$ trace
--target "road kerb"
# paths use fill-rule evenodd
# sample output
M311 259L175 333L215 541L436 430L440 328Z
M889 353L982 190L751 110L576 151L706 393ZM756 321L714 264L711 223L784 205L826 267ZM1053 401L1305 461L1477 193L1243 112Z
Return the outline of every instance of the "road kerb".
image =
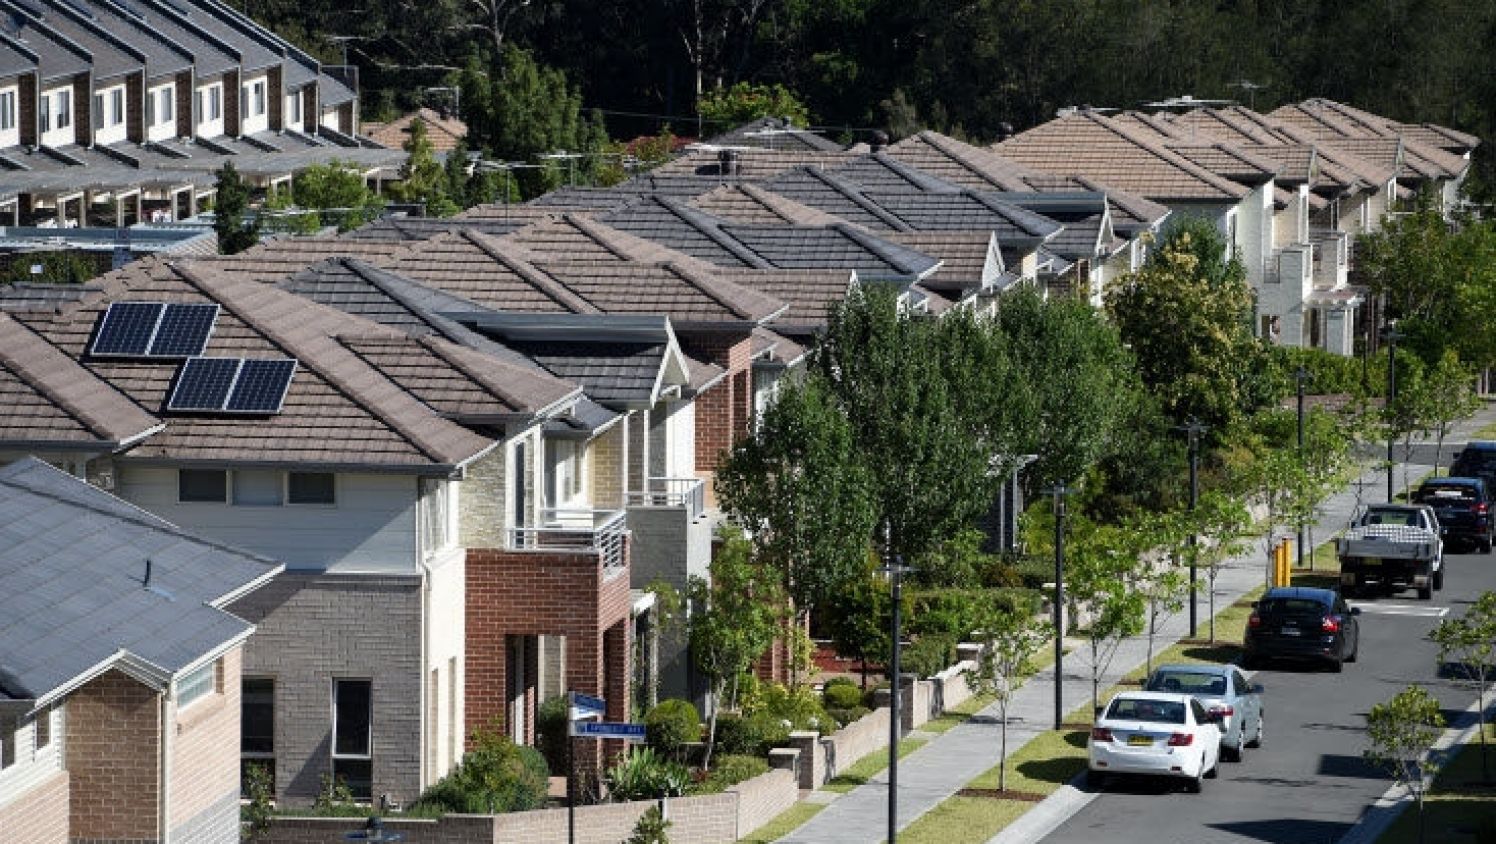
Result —
M1020 816L989 840L986 844L1031 844L1042 840L1095 799L1099 794L1081 789L1087 773L1082 772Z

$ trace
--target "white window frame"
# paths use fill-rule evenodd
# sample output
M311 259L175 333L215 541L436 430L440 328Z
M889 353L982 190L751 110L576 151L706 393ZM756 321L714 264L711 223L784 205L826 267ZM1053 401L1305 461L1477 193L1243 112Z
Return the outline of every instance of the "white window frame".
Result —
M148 140L159 142L169 140L176 136L175 119L175 83L167 83L149 89L145 98L147 133Z
M547 502L551 508L566 509L584 499L586 490L585 455L585 444L577 440L562 438L550 438L545 441L546 453L547 493L554 493Z
M46 146L63 146L75 141L72 128L72 87L59 87L42 92L39 99L40 143Z
M216 692L218 683L218 660L212 660L178 677L175 682L178 712L185 709Z
M283 123L288 127L300 129L304 119L302 96L302 91L299 90L285 95L285 104L283 112Z
M20 136L18 118L18 86L10 86L0 89L0 148L18 145L20 141Z
M224 128L223 97L224 87L222 81L217 81L196 88L197 110L195 129L198 134L211 137L223 134Z

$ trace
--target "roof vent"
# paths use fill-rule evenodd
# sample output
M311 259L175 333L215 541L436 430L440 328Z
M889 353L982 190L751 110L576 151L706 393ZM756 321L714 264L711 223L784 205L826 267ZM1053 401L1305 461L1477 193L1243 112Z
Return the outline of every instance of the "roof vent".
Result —
M887 132L880 130L873 133L870 145L870 151L874 153L882 151L889 144L889 136Z
M719 160L719 175L726 177L737 177L740 173L740 166L739 151L730 149L724 149L719 152L718 158Z

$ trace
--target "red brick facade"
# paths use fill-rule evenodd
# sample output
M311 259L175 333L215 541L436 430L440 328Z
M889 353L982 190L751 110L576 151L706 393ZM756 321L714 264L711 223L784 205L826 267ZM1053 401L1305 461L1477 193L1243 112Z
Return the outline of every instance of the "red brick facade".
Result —
M605 573L596 553L484 549L469 549L466 559L466 717L470 747L473 727L509 729L507 718L511 641L516 636L562 635L566 637L566 684L569 689L606 697L609 721L628 719L631 593L627 565ZM523 674L529 681L524 700L528 710L526 740L533 741L535 656L533 644L526 647ZM577 745L579 768L595 767L601 760L594 742L582 742Z
M118 671L110 671L75 691L66 702L66 766L71 777L70 832L73 839L159 839L160 695L136 680Z
M687 354L710 362L729 370L724 378L698 395L695 402L696 468L697 472L714 472L724 451L749 430L753 409L751 369L751 337L746 334L715 334L682 337L682 345Z

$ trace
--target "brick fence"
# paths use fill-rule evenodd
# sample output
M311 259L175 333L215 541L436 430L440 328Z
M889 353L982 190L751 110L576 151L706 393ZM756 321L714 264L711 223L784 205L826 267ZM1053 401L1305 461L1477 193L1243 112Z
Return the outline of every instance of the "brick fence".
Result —
M774 770L736 785L721 794L679 798L666 801L670 840L676 844L728 844L754 831L791 806L798 798L798 788L793 771ZM386 818L386 831L402 833L406 844L525 844L566 841L567 833L567 809L549 809L496 815L451 815L435 820ZM576 811L577 844L617 844L630 836L639 817L653 804L651 800L578 807ZM321 844L343 840L344 834L362 827L359 818L281 818L276 818L271 829L257 840L260 844Z

